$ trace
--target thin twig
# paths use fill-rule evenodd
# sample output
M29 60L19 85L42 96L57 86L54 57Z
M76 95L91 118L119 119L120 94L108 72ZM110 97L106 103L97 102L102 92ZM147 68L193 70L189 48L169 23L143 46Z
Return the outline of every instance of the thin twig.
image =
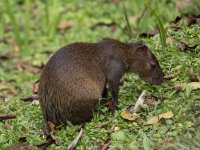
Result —
M77 136L71 143L68 147L67 150L73 150L77 144L81 137L83 133L83 129L82 127L78 135Z
M135 106L133 106L130 108L130 112L132 112L132 113L136 111L139 106L143 104L145 99L144 98L145 94L145 90L143 90L143 91L139 97L136 103L135 102Z

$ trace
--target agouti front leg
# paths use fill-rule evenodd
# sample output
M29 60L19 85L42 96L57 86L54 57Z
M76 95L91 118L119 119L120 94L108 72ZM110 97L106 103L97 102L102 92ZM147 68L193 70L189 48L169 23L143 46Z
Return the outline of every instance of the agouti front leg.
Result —
M114 112L117 104L118 104L118 96L119 90L120 80L124 72L123 65L122 67L121 63L114 61L112 61L109 66L107 79L109 86L110 92L111 90L112 99L111 104L112 102L112 108L113 106L112 112Z
M113 106L114 106L115 108L118 103L118 98L119 86L119 82L117 81L111 81L110 84L111 93L112 97L112 101L111 101Z
M108 90L106 86L106 82L105 85L102 95L102 99L103 98L107 99L108 97Z

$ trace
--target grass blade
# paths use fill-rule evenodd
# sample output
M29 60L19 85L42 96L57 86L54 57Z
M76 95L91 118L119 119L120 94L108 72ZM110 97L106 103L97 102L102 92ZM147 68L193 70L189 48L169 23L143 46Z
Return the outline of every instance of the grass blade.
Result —
M52 11L51 18L50 22L51 20L50 24L51 24L49 32L49 38L52 39L54 37L58 22L59 14L58 7L59 9L59 1L57 0L53 0L53 5L51 13Z
M30 0L25 0L25 6L26 10L25 15L25 31L24 42L24 46L23 53L28 49L29 39L30 25Z
M12 7L10 3L10 0L5 0L4 3L5 1L5 5L7 12L8 15L12 26L13 28L13 30L15 37L16 42L19 47L21 43L21 40L19 32L19 26L18 25L15 17L14 14L11 9Z
M152 8L150 4L145 0L144 1L144 3L148 9L150 9L154 16L155 16L158 23L160 35L160 37L162 45L162 49L164 49L166 46L166 35L164 27L162 22L160 18Z
M133 32L131 26L130 27L130 22L128 16L126 7L124 3L123 4L123 11L125 19L126 24L128 29L129 35L128 33L129 37L129 38L133 39Z
M143 139L143 146L144 150L153 150L151 147L149 138L145 135L147 134L144 134Z

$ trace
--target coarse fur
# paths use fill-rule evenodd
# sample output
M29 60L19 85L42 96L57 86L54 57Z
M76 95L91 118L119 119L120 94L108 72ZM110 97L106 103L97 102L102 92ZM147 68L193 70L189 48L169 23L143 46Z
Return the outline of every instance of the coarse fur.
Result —
M93 109L101 96L106 94L106 82L109 85L112 97L112 102L114 106L118 103L118 93L120 80L124 73L128 71L137 73L141 78L153 84L159 84L163 82L163 74L156 58L142 42L132 43L125 43L112 39L105 39L96 43L74 43L63 47L56 52L50 59L44 68L40 78L39 92L38 92L41 108L46 121L51 121L56 124L66 123L67 120L75 124L79 124L88 121L92 118Z

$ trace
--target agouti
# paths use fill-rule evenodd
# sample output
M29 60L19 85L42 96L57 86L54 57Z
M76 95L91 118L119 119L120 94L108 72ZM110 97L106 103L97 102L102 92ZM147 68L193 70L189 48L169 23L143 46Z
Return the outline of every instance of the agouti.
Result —
M67 120L75 124L79 124L88 121L92 118L92 114L96 104L101 97L106 94L106 83L108 83L112 98L112 104L115 106L118 102L119 83L121 78L125 72L135 72L144 80L152 84L161 84L163 81L163 74L156 58L151 52L147 46L145 46L143 42L131 43L125 43L112 39L103 39L102 41L95 43L75 43L67 45L58 50L50 59L44 68L40 78L40 82L38 94L42 111L46 121L50 121L56 124L66 123Z

